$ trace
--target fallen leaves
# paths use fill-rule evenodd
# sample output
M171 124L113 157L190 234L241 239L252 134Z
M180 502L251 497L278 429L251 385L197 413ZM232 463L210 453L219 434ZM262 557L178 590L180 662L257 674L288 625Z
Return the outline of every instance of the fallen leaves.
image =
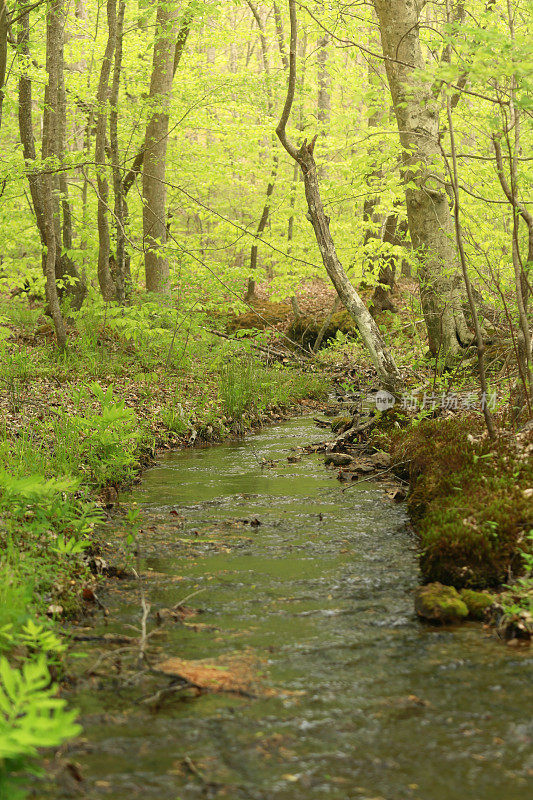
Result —
M188 685L198 689L217 693L226 692L239 694L247 696L257 696L263 693L259 690L257 670L257 659L251 653L224 656L214 659L186 660L179 658L170 658L157 664L153 668L155 672L161 673L168 677L185 681Z

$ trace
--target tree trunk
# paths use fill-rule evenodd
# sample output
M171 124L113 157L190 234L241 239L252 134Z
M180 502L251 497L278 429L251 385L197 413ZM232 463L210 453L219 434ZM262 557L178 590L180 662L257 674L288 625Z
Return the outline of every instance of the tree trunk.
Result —
M265 202L261 216L256 231L256 237L261 236L267 225L271 204L271 199L274 192L278 169L279 159L274 154L270 179L266 189ZM255 293L255 281L254 277L258 262L258 243L255 241L251 248L250 257L250 275L248 282L247 291L245 297L245 302L250 302L254 299Z
M362 339L370 354L379 376L387 388L396 392L400 386L400 376L392 356L382 339L378 328L369 311L355 290L338 258L329 226L329 218L326 216L320 194L316 166L313 155L313 149L315 140L310 144L304 143L297 153L299 163L303 171L305 191L311 221L325 268L342 302L355 321Z
M95 155L98 193L97 218L99 247L98 256L98 279L102 297L107 301L114 299L116 290L110 268L110 231L108 219L109 197L109 189L107 175L106 148L106 137L109 97L109 80L116 42L117 19L116 10L116 0L107 0L107 12L108 36L100 73L97 95L97 110L95 144Z
M174 70L174 60L176 41L176 9L166 0L158 0L152 74L150 88L150 103L154 107L146 129L143 174L143 235L145 262L146 290L158 293L168 293L170 289L170 275L168 258L165 252L167 238L166 219L166 187L165 182L169 116L169 108Z
M9 14L5 0L0 0L0 129L2 122L2 115L3 101L5 94L5 85L7 64L8 44L9 22Z
M388 80L402 145L408 221L413 246L418 253L420 264L419 270L422 308L428 332L429 347L432 354L442 356L444 360L457 354L463 344L471 340L462 309L461 277L457 269L453 222L447 194L444 188L446 181L439 146L439 105L428 80L416 75L416 70L424 68L418 25L421 5L413 0L373 0L378 17Z
M123 50L123 28L126 0L120 0L117 18L115 54L112 85L110 99L110 148L113 176L114 206L114 224L116 245L115 256L115 274L116 299L122 306L125 302L126 296L129 292L129 278L126 274L126 244L125 227L126 222L125 205L125 200L123 191L118 138L118 109Z
M48 5L46 39L46 69L48 80L44 95L44 106L42 148L43 160L53 162L61 157L60 88L60 73L63 67L61 57L63 50L62 46L63 28L65 20L63 0L55 0ZM43 171L41 184L42 192L43 230L46 252L44 260L44 270L46 282L46 298L49 312L53 320L58 345L62 350L66 344L66 332L59 304L56 282L56 269L57 251L61 249L61 242L57 235L56 215L54 211L53 182L51 172Z
M41 172L34 168L36 157L36 151L32 123L32 82L23 68L20 74L18 85L18 113L19 131L27 172L28 182L37 226L42 244L46 246L43 200L42 177ZM17 39L17 44L19 51L27 60L30 56L29 40L30 26L29 11L20 15Z
M69 197L68 174L65 169L60 169L54 181L54 211L56 223L57 250L55 267L56 279L60 284L59 294L60 298L68 297L71 308L77 310L81 308L87 292L85 281L81 277L76 266L68 252L73 246L73 239L72 216ZM65 20L63 18L60 34L60 49L58 56L60 67L58 74L58 89L57 150L59 157L63 160L66 150L67 106L67 96L64 77L64 38ZM65 18L67 13L65 8Z
M195 9L195 4L194 0L187 6L183 15L178 35L176 39L174 54L173 77L174 77L179 66L192 25ZM123 192L125 198L141 169L144 161L146 146L145 141L139 150L134 159L131 167L123 178Z
M392 391L399 391L401 387L400 374L392 356L381 337L378 327L350 281L338 258L320 194L316 166L313 153L317 135L309 145L305 140L299 149L288 138L286 128L292 109L296 85L297 18L296 9L296 0L289 0L291 31L287 94L282 114L276 132L284 148L294 160L298 162L302 170L308 209L308 217L312 224L325 268L342 302L356 323L362 339L368 350L377 372L385 387Z
M318 40L317 44L318 84L317 111L317 117L319 122L327 129L330 123L331 111L331 98L330 94L331 86L331 77L328 70L327 65L328 56L327 47L329 40L328 35L324 35Z
M271 78L271 73L268 55L268 43L264 23L254 2L246 0L258 27L261 46L262 62L266 81L267 103L267 114L272 117L274 104L270 82ZM278 157L274 151L270 180L267 185L262 213L256 231L256 237L261 236L267 226L271 205L271 199L274 192L278 169ZM254 299L256 290L255 274L258 262L258 244L256 240L252 245L250 252L250 275L248 279L247 288L244 300L249 303ZM278 42L283 63L286 64L283 58L282 41L281 17L276 17Z
M27 169L27 175L37 227L43 248L48 248L49 238L48 223L45 219L45 202L51 205L51 212L54 229L55 276L58 281L68 277L61 290L61 296L69 296L71 308L78 310L82 305L86 292L85 284L68 254L62 252L61 239L61 222L59 200L59 194L62 188L65 193L63 207L63 222L64 247L70 247L72 235L66 176L54 183L52 176L43 174L39 169L35 169L36 151L32 120L32 84L26 72L22 69L18 84L18 117L20 138ZM60 65L56 68L57 88L57 96L54 94L55 109L53 113L54 126L53 143L54 153L60 161L64 154L64 138L66 109L63 78L62 74L63 34L64 25L62 20L59 30L52 33L59 49L52 59ZM29 42L30 20L29 11L20 15L17 38L17 44L20 53L29 59L30 55ZM49 189L52 193L50 197L44 198ZM45 259L43 253L43 272L45 269ZM43 159L44 155L44 132L43 134ZM53 5L51 12L56 16Z

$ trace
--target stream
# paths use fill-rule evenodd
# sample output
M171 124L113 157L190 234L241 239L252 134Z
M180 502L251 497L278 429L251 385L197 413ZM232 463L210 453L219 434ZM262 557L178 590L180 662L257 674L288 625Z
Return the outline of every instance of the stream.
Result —
M272 694L255 697L213 693L169 697L156 712L138 701L169 683L163 675L130 685L114 672L119 655L104 662L99 674L74 686L68 700L80 710L84 736L70 746L68 758L79 766L83 781L77 788L59 783L48 797L123 800L187 800L225 797L242 800L524 800L533 786L531 654L511 650L473 622L452 629L421 625L413 613L413 592L418 580L416 543L407 525L404 506L392 503L378 486L367 481L345 489L319 455L306 455L297 463L287 462L292 450L323 438L310 419L300 418L268 428L239 442L165 454L130 497L142 511L141 561L146 592L153 608L171 608L187 597L186 605L203 611L183 624L166 624L153 639L153 658L211 659L230 653L255 653ZM110 612L106 622L96 615L90 632L134 635L127 625L139 626L140 606L136 581L109 581L103 600ZM79 649L90 653L78 669L97 659L102 647L85 642ZM112 523L105 535L113 539Z

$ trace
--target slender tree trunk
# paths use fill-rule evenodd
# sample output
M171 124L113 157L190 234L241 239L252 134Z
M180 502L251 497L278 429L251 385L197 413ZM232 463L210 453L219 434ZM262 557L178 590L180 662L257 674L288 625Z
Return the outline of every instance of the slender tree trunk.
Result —
M378 17L388 80L403 150L404 173L406 184L406 202L411 239L420 261L420 282L422 306L428 333L430 351L434 354L441 354L446 361L458 353L462 345L467 343L471 337L467 328L462 305L461 277L457 269L454 229L447 193L444 189L445 178L439 146L439 105L428 80L417 75L416 70L424 68L418 25L421 5L413 0L373 0Z
M195 8L195 0L188 4L183 15L179 32L176 39L174 54L173 76L174 78L178 68L189 36L194 18ZM144 141L142 146L139 150L134 159L131 167L123 178L123 191L124 197L126 197L141 169L143 164L146 148L146 144Z
M65 250L71 249L73 240L72 227L72 217L69 199L68 178L66 170L62 170L58 172L57 181L57 189L60 195L62 216L61 235L62 243ZM59 151L63 157L66 150L66 122L67 100L63 68L58 73L59 82L58 93L59 103L58 126L58 139ZM60 63L64 65L64 32L61 41L61 50L59 55Z
M271 199L274 192L279 163L279 159L274 155L270 179L266 189L265 202L261 216L256 231L256 236L260 237L264 231L267 225L271 206ZM253 300L255 295L255 281L254 277L258 262L258 244L256 240L251 248L250 259L250 274L245 301L249 302Z
M37 226L42 244L46 245L43 199L42 178L41 172L35 168L36 154L35 142L32 123L32 83L26 71L22 68L18 84L18 112L19 132L23 150L30 193ZM20 14L17 38L17 44L19 51L27 60L30 56L29 40L30 30L30 21L29 12Z
M454 218L456 237L462 270L475 333L477 349L479 379L483 397L483 410L486 426L490 437L494 440L496 433L493 419L488 402L488 388L485 365L485 345L480 325L472 287L469 275L463 240L462 229L460 218L460 196L455 138L452 114L452 104L451 99L447 97L447 112L452 160L452 164L449 170L454 194Z
M327 47L329 42L329 36L326 34L319 39L317 43L318 55L317 54L318 72L317 118L323 127L326 133L329 126L331 115L331 77L327 67L328 55Z
M373 285L377 273L377 280L370 305L370 312L375 316L385 310L392 312L396 310L392 301L392 293L395 283L396 264L395 259L380 256L377 260L373 254L363 260L363 284L367 274L371 274L373 278L367 282ZM393 214L386 217L376 211L380 200L379 193L372 193L365 198L363 210L363 219L367 224L363 242L363 249L373 240L396 244L397 215ZM383 120L390 112L389 104L383 101L383 91L386 87L386 78L380 63L376 63L377 59L368 59L368 87L374 92L369 104L375 109L368 115L368 128L374 131L379 128ZM376 185L383 181L383 169L379 161L379 155L385 145L384 140L374 136L371 147L372 161L372 168L367 178L369 192L376 191ZM381 44L378 32L374 26L371 30L369 43L373 50L379 50Z
M44 95L44 105L42 150L43 160L52 164L61 157L60 85L61 81L60 74L63 68L61 57L63 51L62 46L63 28L65 20L64 0L53 0L48 4L46 42L46 70L48 79ZM56 282L56 269L57 251L61 249L61 242L57 235L56 214L54 210L53 181L51 171L45 170L42 176L43 233L46 250L44 262L44 270L46 282L46 296L49 312L53 321L58 345L61 350L66 346L66 331L59 304Z
M333 317L340 309L342 305L339 295L337 295L331 308L324 320L312 349L314 353L317 353L321 346L326 332L331 322Z
M246 0L247 4L252 12L258 28L261 46L262 60L266 80L267 102L267 112L269 116L273 117L274 104L270 82L271 78L271 72L268 54L268 44L265 26L255 3L250 0ZM256 231L256 237L260 237L267 226L271 205L271 200L275 187L279 162L276 152L274 151L270 180L267 185L262 213ZM250 271L245 298L245 302L251 302L255 296L256 286L255 277L258 261L258 244L256 240L251 247L250 256ZM281 21L278 9L278 16L276 17L278 41L279 46L283 48L283 40L279 38L282 34ZM283 64L283 53L280 48Z
M400 391L400 375L391 353L386 346L375 322L350 281L338 258L321 197L313 152L317 137L309 144L305 141L298 149L287 136L286 127L293 106L296 83L297 21L296 0L289 0L291 28L288 83L286 100L276 132L284 148L294 160L298 162L302 170L309 215L325 268L342 302L356 323L362 339L368 350L377 372L384 385L391 391Z
M2 116L3 102L5 94L5 85L7 65L8 45L9 21L9 13L5 0L0 0L0 129L2 122Z
M109 99L109 80L116 42L117 25L116 0L107 0L107 14L108 36L100 73L97 95L97 108L95 146L95 159L96 163L98 196L97 217L99 246L98 257L98 279L102 297L107 301L114 299L116 291L110 267L111 246L110 241L110 230L108 218L109 200L109 188L107 174L106 145L106 136Z
M324 138L328 135L331 119L331 76L328 70L328 50L329 36L326 34L318 39L317 44L318 89L317 100L317 118L320 128L321 134ZM318 169L319 178L323 179L327 178L328 172L326 164L322 163Z
M116 247L115 254L115 270L116 300L123 305L129 291L129 283L126 271L125 224L126 226L125 200L123 191L118 138L118 116L120 83L123 52L123 30L126 0L120 0L117 17L115 54L112 85L110 99L110 148L113 176L114 206L114 223Z
M150 89L150 102L153 108L146 130L143 172L143 235L145 258L146 290L159 293L168 293L170 289L170 275L168 258L165 252L167 238L166 219L166 188L165 181L169 118L169 108L174 70L174 60L176 44L176 10L168 0L158 0L152 74Z
M55 259L55 276L58 281L63 279L63 285L60 296L69 296L70 306L75 309L81 308L86 292L86 287L68 253L63 253L61 220L59 199L61 188L65 191L63 206L63 248L72 247L72 232L66 178L61 170L58 174L62 176L56 180L50 174L46 177L40 170L35 168L36 151L32 120L32 110L33 106L31 81L23 68L20 74L18 85L18 117L20 138L27 170L27 175L36 222L43 248L48 248L49 240L48 223L44 216L49 210L44 205L50 203L55 239L53 250ZM52 60L60 65L56 69L57 93L54 97L55 104L53 115L54 124L53 141L53 152L59 161L63 160L64 152L66 109L62 66L64 18L60 9L61 23L53 35L59 49ZM29 10L19 15L17 41L19 52L26 58L30 58L29 38L30 28ZM52 4L50 13L56 17L56 5ZM52 195L44 198L51 186ZM45 268L45 260L43 256L43 272Z

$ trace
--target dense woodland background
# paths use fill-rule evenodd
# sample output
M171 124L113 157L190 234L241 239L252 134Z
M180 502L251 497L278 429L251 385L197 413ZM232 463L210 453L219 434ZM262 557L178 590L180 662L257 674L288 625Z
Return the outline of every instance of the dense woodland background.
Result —
M297 298L303 282L324 277L321 254L309 223L300 167L281 148L275 133L289 80L290 23L287 4L193 2L187 4L110 2L93 7L89 2L2 5L2 229L6 232L2 258L5 287L42 295L47 274L47 300L61 347L66 338L54 296L57 290L66 316L84 301L129 303L143 288L156 293L181 292L182 313L207 305L218 311L253 298L255 285L267 285L272 298ZM353 283L379 287L371 302L377 311L394 307L387 288L401 275L418 278L431 353L456 356L476 330L463 280L469 277L480 326L505 326L508 345L522 363L523 381L529 382L531 339L528 329L529 264L533 251L532 217L529 210L531 103L528 3L450 3L294 3L295 93L289 127L295 143L318 136L314 153L323 201L338 256Z

